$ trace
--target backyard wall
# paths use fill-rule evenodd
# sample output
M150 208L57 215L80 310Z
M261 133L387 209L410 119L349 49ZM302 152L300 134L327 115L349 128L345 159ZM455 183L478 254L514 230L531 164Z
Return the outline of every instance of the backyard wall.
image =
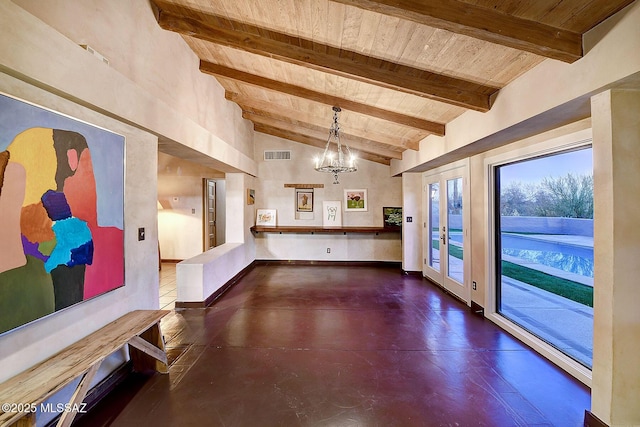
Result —
M500 223L502 231L510 232L548 234L573 235L593 237L593 219L587 219L556 217L537 217L515 216L501 216Z

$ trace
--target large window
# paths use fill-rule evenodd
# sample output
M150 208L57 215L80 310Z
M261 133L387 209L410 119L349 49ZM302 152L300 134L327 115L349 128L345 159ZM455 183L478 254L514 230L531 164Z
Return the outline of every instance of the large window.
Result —
M496 310L501 315L590 369L592 365L593 337L593 196L592 150L590 147L500 165L494 168L495 198Z

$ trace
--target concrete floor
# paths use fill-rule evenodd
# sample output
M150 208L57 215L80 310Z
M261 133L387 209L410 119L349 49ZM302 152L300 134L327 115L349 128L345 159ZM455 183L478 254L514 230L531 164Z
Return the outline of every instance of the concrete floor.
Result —
M470 313L469 309L423 278L403 275L397 268L258 265L209 309L174 310L162 323L171 365L169 374L133 375L76 424L80 426L366 426L582 426L585 410L590 408L590 390L487 320Z

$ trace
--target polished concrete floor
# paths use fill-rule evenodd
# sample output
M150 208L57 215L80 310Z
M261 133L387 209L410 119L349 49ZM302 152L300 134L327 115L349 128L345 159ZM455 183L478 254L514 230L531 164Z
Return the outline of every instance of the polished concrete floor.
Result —
M422 278L403 275L393 268L260 265L252 270L218 302L208 309L174 310L162 323L171 365L169 374L133 375L76 424L94 426L458 426L580 426L590 403L590 390L486 320L471 313L468 308Z

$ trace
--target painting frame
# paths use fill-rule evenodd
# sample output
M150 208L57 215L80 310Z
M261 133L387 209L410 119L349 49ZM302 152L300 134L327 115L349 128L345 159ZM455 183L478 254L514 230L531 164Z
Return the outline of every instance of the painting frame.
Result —
M314 193L313 189L296 189L295 193L296 199L296 212L313 212L314 206Z
M344 189L344 196L343 200L344 204L344 211L347 212L351 211L360 212L364 212L368 211L368 202L367 189Z
M383 228L390 230L400 230L402 227L403 218L402 213L402 207L383 207Z
M256 226L276 226L276 219L277 213L276 209L256 209Z
M254 205L255 203L255 190L253 189L249 189L248 187L247 192L247 205Z
M334 227L338 228L342 226L342 209L340 200L333 201L322 201L323 206L322 213L323 223L323 227L329 228Z
M0 174L3 178L0 193L0 205L4 206L5 220L13 219L0 238L6 243L0 251L0 282L6 297L0 303L0 335L125 286L125 209L126 137L112 130L0 91ZM19 213L13 208L6 210L9 205L22 206ZM16 167L24 168L20 176L14 173ZM15 192L22 186L28 189L23 193ZM22 283L21 290L15 287L18 282ZM19 196L20 204L13 203ZM18 237L23 243L15 244Z

